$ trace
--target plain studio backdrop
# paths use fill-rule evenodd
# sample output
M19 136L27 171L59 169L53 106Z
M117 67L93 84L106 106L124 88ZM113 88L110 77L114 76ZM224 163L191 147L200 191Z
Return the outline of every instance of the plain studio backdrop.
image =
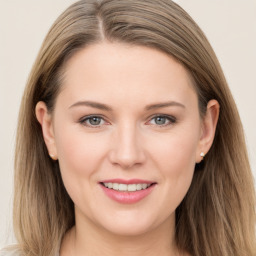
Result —
M28 75L44 38L50 27L59 14L67 7L76 1L68 0L46 0L42 1L28 0L0 0L0 167L0 247L14 242L12 231L12 207L13 185L13 167L15 136L19 106ZM255 130L256 124L256 63L256 0L176 0L193 18L205 33L213 47L221 64L232 92L237 104L244 127L252 169L256 178L256 134Z

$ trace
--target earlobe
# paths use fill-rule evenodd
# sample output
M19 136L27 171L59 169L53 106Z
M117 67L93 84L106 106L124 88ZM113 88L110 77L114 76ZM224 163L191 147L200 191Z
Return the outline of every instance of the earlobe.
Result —
M202 128L200 140L198 145L197 156L196 158L198 163L203 159L202 154L202 152L204 157L210 149L212 145L215 135L215 133L219 116L219 108L220 108L219 104L217 100L210 100L207 105L207 110L205 115L202 121Z
M53 126L53 122L52 115L48 113L48 110L46 104L43 102L41 101L37 103L35 110L36 117L38 121L41 125L42 129L43 137L48 150L49 154L53 160L57 160L57 152L56 148L55 141Z

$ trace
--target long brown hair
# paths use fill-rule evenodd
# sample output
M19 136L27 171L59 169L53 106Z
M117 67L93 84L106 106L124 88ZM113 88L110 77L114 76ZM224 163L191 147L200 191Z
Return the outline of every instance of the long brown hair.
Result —
M38 101L45 101L49 111L53 111L56 98L60 90L64 65L74 53L90 44L102 41L119 42L156 48L177 59L188 71L193 81L198 97L200 113L203 118L208 100L215 99L220 103L220 115L213 145L202 164L197 165L191 187L176 212L176 240L178 247L195 256L215 256L219 255L246 256L256 255L255 246L255 195L252 175L249 164L242 126L237 109L216 56L204 34L188 14L180 7L170 0L82 0L72 5L56 20L45 39L28 80L21 105L17 135L15 167L14 229L20 250L26 255L49 256L55 255L65 232L75 224L74 206L63 185L58 164L50 159L43 138L40 125L35 118L35 107Z

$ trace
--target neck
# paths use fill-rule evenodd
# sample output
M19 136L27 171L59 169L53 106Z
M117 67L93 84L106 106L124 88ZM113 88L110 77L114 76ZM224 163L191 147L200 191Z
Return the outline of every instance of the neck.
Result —
M175 238L174 234L175 226L175 220L173 217L168 223L164 223L156 228L141 234L132 235L114 234L103 228L96 225L88 219L77 221L75 226L70 230L64 238L62 243L60 255L63 256L69 255L70 256L78 256L82 255L93 256L115 256L119 255L126 256L137 256L145 254L148 256L154 256L158 255L165 256L180 256L180 255L175 245Z

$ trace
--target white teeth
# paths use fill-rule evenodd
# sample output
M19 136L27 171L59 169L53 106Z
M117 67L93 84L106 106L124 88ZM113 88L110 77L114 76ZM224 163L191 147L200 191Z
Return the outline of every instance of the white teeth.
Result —
M147 188L147 184L142 184L142 189L146 189Z
M119 188L119 184L117 183L113 183L113 187L111 187L115 190L118 190Z
M125 191L130 192L139 191L147 188L152 184L141 183L143 184L127 184L129 185L125 184L113 183L103 183L105 187L118 191Z
M142 188L142 184L137 184L136 186L136 190L141 190Z
M128 188L127 184L119 184L118 190L121 191L127 191L127 186Z
M135 184L129 184L128 187L128 191L133 192L131 191L136 191L137 189L137 185Z

